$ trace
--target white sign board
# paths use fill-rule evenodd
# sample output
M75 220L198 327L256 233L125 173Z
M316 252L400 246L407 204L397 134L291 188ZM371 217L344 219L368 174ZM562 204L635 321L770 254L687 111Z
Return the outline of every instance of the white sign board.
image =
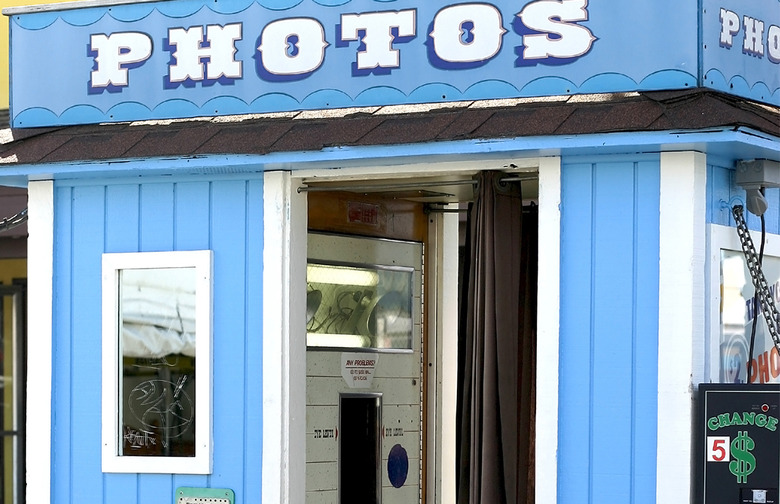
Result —
M342 377L350 388L370 388L372 384L378 358L378 354L374 353L342 353L341 362Z

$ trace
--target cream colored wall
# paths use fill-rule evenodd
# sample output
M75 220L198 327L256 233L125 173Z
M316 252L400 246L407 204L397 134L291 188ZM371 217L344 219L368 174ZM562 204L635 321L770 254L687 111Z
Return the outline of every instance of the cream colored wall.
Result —
M3 16L0 24L0 109L9 109L9 24L7 16ZM0 7L4 8L18 6L54 3L59 3L64 0L49 0L45 1L27 0L0 0Z

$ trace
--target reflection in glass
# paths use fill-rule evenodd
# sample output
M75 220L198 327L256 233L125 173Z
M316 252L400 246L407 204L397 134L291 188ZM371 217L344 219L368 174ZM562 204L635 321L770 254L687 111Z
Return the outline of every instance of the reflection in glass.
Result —
M719 379L721 383L775 383L780 381L780 355L769 332L761 308L756 313L753 301L755 290L742 251L722 250L720 256L721 295L720 314L720 368ZM763 259L762 269L769 285L770 293L775 304L780 303L780 258L766 255ZM756 327L752 364L748 366L751 336L754 318L758 319Z
M194 267L184 268L124 269L119 272L121 298L120 319L122 367L121 393L122 403L121 418L122 428L119 453L125 456L162 456L195 457L195 367L196 333L195 329L196 271Z
M394 349L408 350L412 348L412 289L413 269L375 266L341 265L310 263L307 268L307 346L312 347Z

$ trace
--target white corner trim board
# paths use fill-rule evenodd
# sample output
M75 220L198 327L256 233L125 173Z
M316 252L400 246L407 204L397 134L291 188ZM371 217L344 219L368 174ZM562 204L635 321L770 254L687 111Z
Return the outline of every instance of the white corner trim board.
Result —
M36 350L28 355L27 368L27 431L43 433L37 436L26 436L26 502L45 503L51 502L51 461L52 371L53 271L54 201L53 180L30 182L28 186L28 267L28 325L29 342Z
M264 180L264 216L263 289L264 293L277 292L277 296L263 296L263 446L262 469L262 502L285 504L303 503L305 499L305 427L305 325L305 313L295 316L296 307L305 307L306 223L306 198L293 189L290 172L266 172Z
M560 238L561 166L560 157L540 158L539 171L539 251L538 260L537 369L559 369L560 260ZM536 502L540 504L553 504L557 502L558 401L559 382L557 373L547 373L545 380L537 380L536 404Z
M693 399L695 385L694 352L703 354L705 329L706 195L706 155L695 152L661 153L660 175L660 233L658 379L658 424L657 443L656 502L690 502L692 477L691 454Z

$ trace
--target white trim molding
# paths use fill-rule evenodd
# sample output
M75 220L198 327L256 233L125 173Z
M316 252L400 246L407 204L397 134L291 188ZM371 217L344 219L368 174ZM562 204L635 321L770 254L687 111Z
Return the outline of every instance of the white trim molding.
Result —
M212 345L212 286L213 254L211 250L186 251L110 253L102 255L102 471L108 473L211 474L213 445L212 418L212 362L213 358ZM190 396L194 402L194 456L131 455L123 451L126 425L122 398L135 395L124 388L122 357L128 355L129 344L126 339L128 307L127 279L133 269L145 276L137 277L131 293L140 303L142 317L134 316L136 327L151 328L153 324L176 316L186 295L192 295L193 306L185 307L185 319L192 317L184 326L194 325L194 347L180 352L195 357L194 384L184 374L178 384L170 383L175 389L173 396L182 402L186 412ZM157 341L147 333L144 342L156 350L168 348L171 354L178 353L156 335ZM150 360L165 357L140 344L132 352ZM162 438L161 434L135 419L138 434L149 435L153 440ZM194 293L174 290L177 283L189 289L194 289ZM142 384L150 384L161 383L161 377L156 375L154 379ZM148 313L149 306L157 306L156 313ZM186 339L182 326L182 340ZM186 313L188 307L193 313Z
M539 210L537 320L537 369L556 370L545 375L545 380L536 380L536 436L535 501L540 504L555 504L557 500L557 474L558 431L559 353L560 281L560 244L561 162L559 156L539 159Z
M52 461L51 453L52 400L53 296L54 192L52 180L29 182L28 189L28 308L27 326L29 345L36 350L27 355L27 409L26 414L27 432L39 432L43 435L26 436L26 503L51 503L51 483Z
M695 152L661 153L660 172L660 232L658 378L656 502L691 503L692 467L692 421L695 386L703 377L705 340L705 327L706 199L706 155Z
M306 197L296 192L289 172L266 172L264 178L264 224L263 279L263 340L263 442L262 469L262 502L272 504L298 504L305 502L305 440L306 348L305 343L306 267Z

